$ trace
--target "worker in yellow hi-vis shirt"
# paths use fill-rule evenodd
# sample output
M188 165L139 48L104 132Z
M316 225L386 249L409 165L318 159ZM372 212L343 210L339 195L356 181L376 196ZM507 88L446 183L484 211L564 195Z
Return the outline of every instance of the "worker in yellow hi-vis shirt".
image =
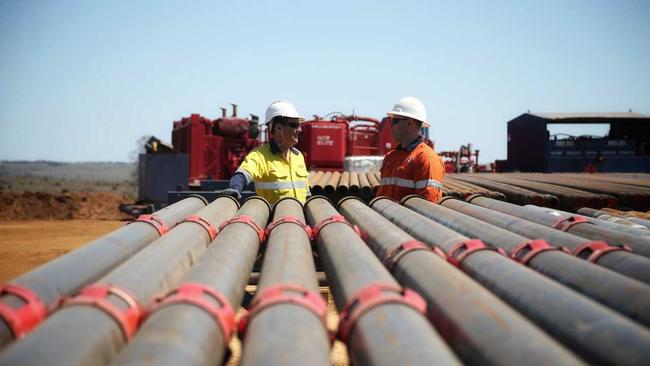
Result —
M291 103L284 101L278 101L271 104L266 110L264 123L270 123L271 138L269 142L256 148L249 153L230 180L230 188L220 191L220 193L231 195L239 199L243 190L250 182L254 182L256 193L273 204L282 198L292 197L304 203L309 195L308 173L303 156L294 146L298 143L299 133L301 132L300 125L304 120Z

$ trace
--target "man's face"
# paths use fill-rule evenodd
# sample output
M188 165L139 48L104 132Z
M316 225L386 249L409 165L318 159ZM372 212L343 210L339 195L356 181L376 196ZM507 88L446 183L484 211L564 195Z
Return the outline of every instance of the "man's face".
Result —
M280 141L279 145L291 147L296 145L298 143L299 135L301 131L298 118L285 118L281 121L280 121L276 127L276 133ZM278 140L275 141L278 142Z
M399 116L394 116L391 118L392 130L392 134L395 141L400 142L402 141L404 137L408 132L409 125L411 122L410 118Z

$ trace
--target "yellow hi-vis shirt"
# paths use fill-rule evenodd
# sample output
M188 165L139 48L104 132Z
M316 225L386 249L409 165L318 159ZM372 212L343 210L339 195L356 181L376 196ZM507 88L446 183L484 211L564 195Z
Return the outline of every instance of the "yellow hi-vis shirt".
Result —
M254 149L247 155L237 171L242 173L254 182L256 193L273 204L282 198L288 197L292 197L304 203L309 195L308 173L303 156L298 149L291 148L288 161L281 153L279 147L274 143L266 143Z

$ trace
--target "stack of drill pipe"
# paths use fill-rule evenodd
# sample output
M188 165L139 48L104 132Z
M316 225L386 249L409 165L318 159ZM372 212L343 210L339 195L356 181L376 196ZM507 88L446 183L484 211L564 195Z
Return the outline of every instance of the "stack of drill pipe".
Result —
M565 176L569 176L574 177L580 179L588 179L598 181L620 184L650 188L650 176L646 175L640 178L620 177L622 176L599 174L562 174Z
M646 364L650 356L650 331L643 326L605 306L538 273L518 270L526 267L492 252L492 258L473 254L464 261L476 261L476 267L467 270L473 277L486 286L557 339L591 363L600 364ZM478 232L478 236L500 245L508 246L507 239L500 240L510 232L494 234L498 228L490 227L487 231L475 229L483 226L480 221L411 195L403 200L404 206L418 213L461 233L472 230ZM565 266L561 268L541 256L549 251L538 254L531 261L531 266L547 274L568 271L570 267ZM577 259L572 265L581 269L590 266L615 275L617 274ZM425 231L413 236L421 240L439 240ZM401 226L414 230L413 219L407 220L403 218L391 218L391 220L403 220ZM609 296L616 296L626 290L612 288ZM594 292L599 284L591 284L585 290ZM449 250L452 245L440 242L442 248ZM569 279L569 280L587 282L588 278ZM565 258L576 259L566 254ZM554 258L562 262L559 255ZM537 264L544 262L545 268ZM629 280L642 285L639 281ZM503 258L499 264L497 258Z
M463 196L472 194L481 193L488 195L493 192L478 186L469 183L456 180L447 176L443 181L443 185L445 184L463 194Z
M9 283L27 288L36 294L45 308L51 307L62 297L74 294L84 285L99 278L107 273L112 269L132 256L160 236L160 232L150 223L139 221L135 221L54 260L44 264L31 271L13 279ZM207 202L201 198L196 196L187 198L156 212L151 216L171 227L175 225L184 218L205 206ZM4 321L0 321L0 348L12 341L16 337ZM13 308L19 308L24 302L13 295L5 294L0 294L0 302Z
M164 304L154 310L140 326L138 334L118 356L113 363L117 365L203 365L219 365L224 363L229 339L224 339L223 330L207 311L190 303L178 302L167 305ZM245 288L260 246L260 237L253 227L241 222L234 222L225 226L207 250L181 280L179 285L201 284L215 290L224 296L231 308L236 311L243 298ZM265 227L270 214L270 205L262 198L254 196L246 200L238 212L238 216L246 215L261 228ZM203 295L209 301L210 297Z
M122 328L117 320L91 303L77 304L64 305L24 339L8 347L4 353L0 354L0 365L100 365L110 361L129 339L128 331ZM170 290L195 261L197 257L205 251L211 240L208 230L196 222L186 221L180 223L167 234L163 236L100 279L96 284L101 284L118 286L120 290L107 293L105 300L118 309L125 311L131 308L132 314L126 316L136 321L140 315L132 311L153 300L155 295ZM221 197L195 213L213 226L218 226L234 215L239 207L237 201L231 197ZM118 294L122 289L130 294L138 304L131 304ZM83 292L79 300L93 301L88 297L84 297Z
M469 191L473 194L480 193L492 198L505 201L507 197L502 193L497 191L489 190L474 184L464 181L454 179L453 176L445 176L445 181L448 181L454 185L462 188Z
M520 207L516 206L516 208L499 206L496 208L488 207L496 210L553 227L558 220L565 219L569 219L572 217L583 218L588 222L573 225L566 230L576 235L595 240L602 240L608 242L609 244L628 247L637 254L650 257L650 236L647 230L641 230L606 221L558 210L547 209L532 205L523 206L523 212L520 212ZM503 210L513 211L512 214ZM477 203L483 206L485 203Z
M476 185L448 177L445 177L445 179L443 182L443 187L445 184L452 189L460 193L459 197L467 197L474 194L480 193L493 198L501 200L505 200L506 196L502 193L485 189Z
M381 182L381 175L379 171L374 171L375 176L378 182Z
M629 247L637 254L650 257L650 239L632 231L634 229L601 220L603 226L594 219L587 220L593 224L585 223L581 223L570 226L564 231L571 232L569 233L594 240L600 240L605 241L611 245L625 245ZM551 227L555 227L559 220L570 218L572 216L582 216L569 213L563 213L559 210L542 208L534 205L530 205L523 207L505 202L497 201L486 197L474 196L468 199L470 203L474 204ZM615 225L623 229L620 231L611 227Z
M636 280L578 258L560 250L546 250L536 255L526 264L545 275L582 293L646 325L650 325L650 314L647 310L650 306L650 286ZM483 217L489 217L491 213L473 209L471 204L452 198L443 200L439 206L418 198L409 200L411 205L417 205L418 210L425 210L436 217L434 220L465 235L478 238L495 247L502 248L511 256L517 246L531 241L531 238L514 233L483 221ZM464 208L474 215L480 216L480 219L458 212ZM460 228L459 223L467 224Z
M335 171L331 174L330 178L325 185L323 190L325 195L329 196L333 195L335 191L338 186L341 176L341 172Z
M575 356L520 314L487 290L432 251L424 250L414 250L403 255L393 268L394 277L403 285L417 290L427 301L432 321L464 363L468 364L513 365L523 364L530 365L541 365L580 364ZM367 243L379 258L384 258L402 244L415 239L357 199L348 197L339 203L340 210L353 224L357 224L365 234ZM396 204L389 199L381 197L372 201L373 207ZM428 232L430 237L438 237L438 232L434 230Z
M535 191L540 193L552 195L558 197L561 206L565 208L574 210L578 208L588 206L598 208L604 207L605 201L601 195L590 192L546 183L527 181L517 179L500 174L481 174L481 178L495 181Z
M371 171L366 173L368 181L369 182L372 189L373 195L374 196L379 188L380 182L377 178L377 177L374 171Z
M242 346L243 351L241 365L329 365L330 343L329 334L318 316L305 307L286 302L268 306L251 318ZM319 292L318 283L309 236L301 226L292 222L282 222L271 231L267 241L261 275L256 297L269 287L276 285L287 285L300 286L314 292ZM274 209L273 220L278 220L291 215L304 223L303 207L300 202L292 198L286 198L277 202ZM298 300L301 294L285 290L285 294L293 294Z
M620 204L635 208L640 208L647 207L648 201L650 197L650 188L635 186L630 186L613 183L594 181L588 179L574 178L570 176L535 174L516 174L515 176L520 179L544 182L593 192L612 195L618 199Z
M639 225L635 227L640 226L647 229L650 228L650 220L645 219L637 217L633 215L625 215L624 211L612 210L614 211L595 210L588 208L580 208L577 212L584 215L596 218L601 218L608 217L608 221L611 221L619 223L623 223L629 226ZM618 218L626 221L618 221L611 218Z
M506 179L512 181L514 185L519 185L525 188L530 187L534 190L544 193L553 194L559 197L561 201L564 200L567 207L573 210L579 207L586 206L597 208L608 207L616 207L619 201L614 197L609 195L590 192L585 190L561 186L559 185L519 179L516 175L510 174L492 174L487 176L488 179ZM568 198L563 198L562 196L568 196ZM575 196L575 199L570 198Z
M317 171L315 172L310 172L309 178L308 179L310 187L314 187L321 179L325 173L324 171Z
M450 196L460 198L464 197L464 193L462 193L456 189L452 187L445 181L443 181L443 185L442 190L443 196Z
M609 213L602 211L586 207L584 207L575 211L579 214L611 222L621 225L632 227L643 230L647 229L647 227L629 220L627 218L609 214Z
M454 210L525 237L545 240L550 244L559 248L566 248L572 253L586 244L594 242L582 237L558 230L533 222L458 200L445 200L439 203ZM650 285L650 259L627 251L616 250L607 252L596 259L595 263L609 269Z
M646 219L644 219L632 216L626 216L625 219L635 224L643 226L647 229L650 229L650 220Z
M650 213L648 213L637 211L623 211L611 208L603 208L602 211L606 212L613 215L621 217L630 217L639 218L643 219L650 220Z
M346 171L341 174L341 177L338 185L336 189L336 194L341 197L346 196L348 193L350 182L350 171Z
M454 365L459 364L453 353L431 326L423 315L411 307L401 303L389 302L368 309L358 320L350 332L347 346L352 365ZM340 312L348 302L359 290L378 283L398 286L396 281L352 228L347 224L340 222L333 222L323 227L316 240L319 255L327 275L337 308ZM310 225L315 226L338 213L324 197L311 197L306 204L306 216Z
M365 200L369 200L373 198L373 191L372 186L371 186L367 176L365 173L358 173L358 176L360 188L360 195L359 197Z
M460 188L451 182L447 179L446 179L442 182L443 186L442 191L445 196L451 196L455 197L462 198L469 196L472 194L474 194L469 191L464 189L465 188Z
M555 207L559 201L555 196L543 194L530 190L514 186L499 182L482 179L474 175L464 174L452 174L453 179L471 183L492 190L498 191L502 193L506 196L508 201L522 205L532 203L540 206Z
M355 196L359 196L360 192L360 185L359 174L356 172L351 171L350 174L349 191L348 189L349 194Z
M577 213L573 213L557 209L540 208L540 207L532 205L527 205L523 207L526 209L553 215L559 218L579 217L587 220L591 223L611 230L637 236L642 236L642 237L650 235L650 232L644 228L633 227L597 218L594 218Z
M326 186L330 179L332 175L332 171L327 171L321 176L319 180L315 182L311 189L312 194L316 195L323 194L324 188Z

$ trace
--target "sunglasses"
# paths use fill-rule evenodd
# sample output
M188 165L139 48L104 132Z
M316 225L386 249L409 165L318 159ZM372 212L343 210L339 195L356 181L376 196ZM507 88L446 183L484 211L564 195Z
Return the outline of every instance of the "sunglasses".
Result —
M406 118L392 118L392 125L396 125L401 121L407 121L410 119Z
M290 128L295 129L299 128L299 121L297 118L285 117L275 117L274 120L275 123L285 126L289 126Z
M280 121L280 123L281 125L291 127L289 128L295 129L299 128L299 121L295 120L284 119Z
M287 123L282 123L282 125L287 126L293 129L295 129L299 128L299 122L285 122Z

